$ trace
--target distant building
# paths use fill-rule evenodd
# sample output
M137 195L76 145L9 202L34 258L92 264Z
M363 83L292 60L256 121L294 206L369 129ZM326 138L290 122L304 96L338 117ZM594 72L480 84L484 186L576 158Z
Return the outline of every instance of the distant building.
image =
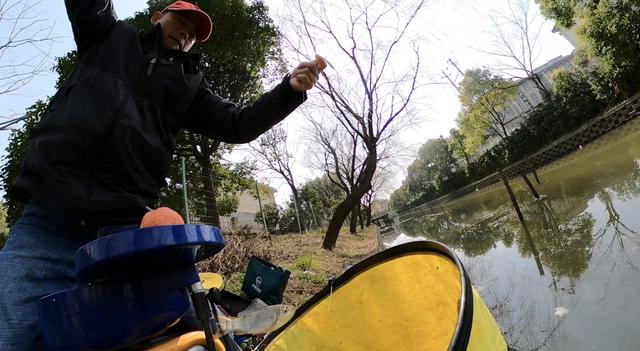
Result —
M578 48L578 41L577 36L574 30L572 29L568 29L556 23L553 28L552 31L553 33L557 33L564 37L574 48ZM575 28L575 26L581 22L581 20L577 18L576 23L573 28Z
M518 85L518 90L514 95L512 99L505 104L504 111L500 111L504 114L505 128L509 134L517 129L522 125L533 108L542 102L542 95L534 82L528 79L521 79L513 83ZM565 56L559 56L553 59L541 66L534 69L534 71L539 77L545 87L550 90L552 89L552 76L554 71L561 69L572 71L573 67L572 62L573 54ZM500 136L491 131L489 136L485 142L471 159L473 161L483 154L497 145L501 140ZM500 130L501 126L495 126Z
M371 207L372 212L372 216L374 217L387 212L388 210L388 200L386 199L382 199L378 200L373 200Z
M244 226L256 231L264 230L263 225L255 221L255 216L260 211L259 200L252 194L256 191L252 190L245 190L238 195L239 199L239 204L237 210L229 215L220 217L221 226L223 231L235 231L239 230ZM261 185L263 190L268 189L267 194L261 193L261 201L263 206L268 205L277 206L274 195L278 189L262 184Z

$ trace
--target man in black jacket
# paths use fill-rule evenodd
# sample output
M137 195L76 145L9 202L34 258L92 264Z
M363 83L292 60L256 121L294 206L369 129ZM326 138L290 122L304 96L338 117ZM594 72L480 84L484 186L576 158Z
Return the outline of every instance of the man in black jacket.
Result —
M37 300L45 294L70 287L73 283L73 255L79 247L101 235L138 223L145 212L156 200L170 166L176 135L183 128L229 143L242 143L251 141L283 119L306 99L306 91L313 87L327 63L321 58L300 64L280 84L257 100L252 106L242 108L212 93L207 83L197 71L197 57L188 53L195 42L207 40L213 30L209 16L195 5L179 0L151 17L155 27L151 33L142 34L133 26L117 19L110 0L65 0L79 55L78 64L54 97L30 142L22 170L13 187L13 195L28 203L22 217L13 227L5 247L0 253L0 350L38 349L42 342L37 322Z

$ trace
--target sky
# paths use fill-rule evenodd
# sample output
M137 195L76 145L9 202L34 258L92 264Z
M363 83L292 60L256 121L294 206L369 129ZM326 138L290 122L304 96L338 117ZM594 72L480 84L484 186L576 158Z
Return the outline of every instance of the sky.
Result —
M443 76L443 71L456 78L454 69L447 63L448 59L454 60L462 70L479 67L495 67L501 63L495 58L483 52L492 50L492 40L489 34L493 27L488 15L509 11L510 2L506 0L430 0L419 15L413 25L413 34L420 39L421 57L424 74L432 85L422 91L414 105L422 120L403 133L401 139L408 156L401 161L390 189L397 188L406 174L406 168L412 160L412 156L427 139L448 135L448 131L455 126L455 118L460 108L456 91ZM53 28L52 36L56 38L45 58L47 64L53 67L54 59L75 48L70 25L67 19L63 0L46 0L35 4L33 14ZM43 74L15 93L0 96L0 122L2 117L20 115L38 99L44 99L55 93L54 86L57 74L52 72ZM310 145L303 138L304 119L299 113L295 112L283 122L289 133L289 147L294 157L294 175L299 185L321 174L310 169L304 161ZM539 43L539 55L535 62L538 66L557 56L569 54L574 48L557 33L551 33L553 23L547 21L543 25ZM146 7L146 0L113 0L114 6L120 18L125 18ZM278 189L276 200L282 204L291 196L285 182L267 172L259 172L257 177ZM277 24L286 2L278 0L265 0ZM5 55L2 60L16 60L34 54L33 48L24 47L10 55ZM0 156L4 157L9 132L0 130ZM227 157L233 161L252 157L245 152L239 151ZM0 23L0 39L7 35L8 28ZM290 66L294 67L298 62L289 61ZM310 100L315 97L310 93Z

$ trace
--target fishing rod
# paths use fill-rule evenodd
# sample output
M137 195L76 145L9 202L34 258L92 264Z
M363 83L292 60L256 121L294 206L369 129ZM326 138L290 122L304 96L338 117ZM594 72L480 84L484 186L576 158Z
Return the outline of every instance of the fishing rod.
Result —
M21 121L26 119L29 116L25 115L23 116L11 119L5 122L0 123L0 131L8 130L12 130L12 128L8 128L8 127Z

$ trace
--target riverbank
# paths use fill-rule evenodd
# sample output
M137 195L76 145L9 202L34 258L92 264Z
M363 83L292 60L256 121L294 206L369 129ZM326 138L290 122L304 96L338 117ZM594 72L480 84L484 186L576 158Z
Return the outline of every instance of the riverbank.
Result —
M640 115L640 92L604 113L584 124L575 130L564 135L542 149L520 160L505 167L502 172L508 180L530 173L583 148L590 143L633 120ZM438 198L422 204L402 213L404 216L416 210L422 210L439 206L472 193L501 181L500 173L496 172Z
M284 303L299 306L324 287L329 279L338 276L352 265L377 252L379 245L378 227L372 225L354 235L349 234L347 227L340 232L335 250L331 251L321 249L324 231L313 231L305 234L267 235L229 235L225 237L226 244L224 252L214 258L201 263L199 267L201 271L208 271L217 272L223 275L225 279L225 289L236 294L241 294L241 286L249 259L253 254L288 270L291 274L284 296Z

